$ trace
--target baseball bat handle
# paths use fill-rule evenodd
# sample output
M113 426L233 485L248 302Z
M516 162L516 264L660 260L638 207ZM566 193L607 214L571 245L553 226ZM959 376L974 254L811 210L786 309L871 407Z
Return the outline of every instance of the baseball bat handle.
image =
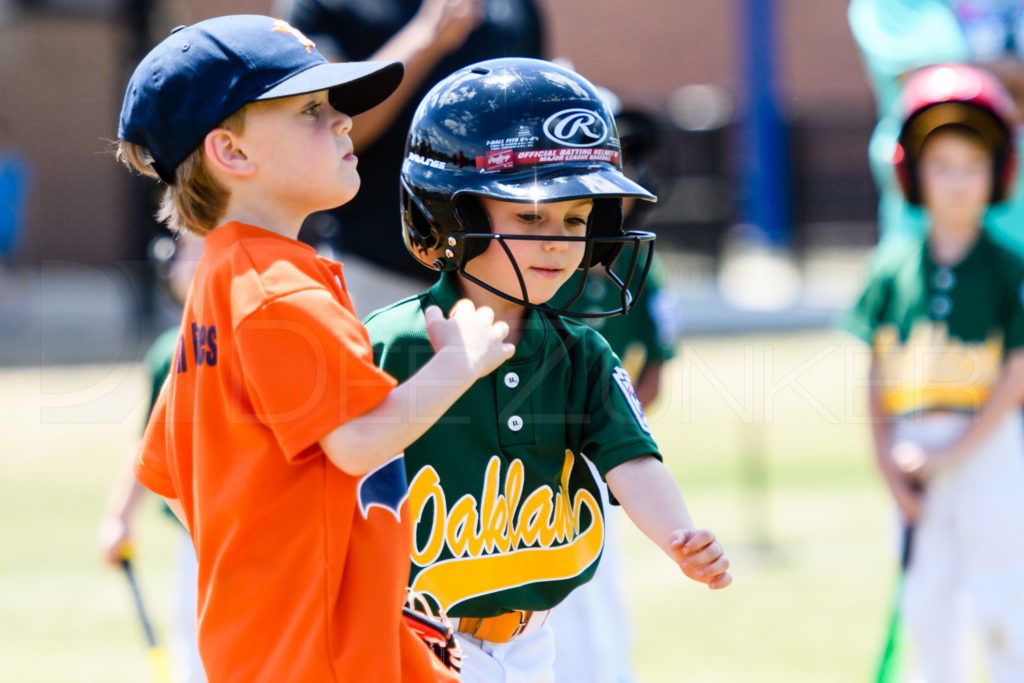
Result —
M121 556L120 565L128 581L132 594L138 616L143 629L146 642L148 647L152 648L157 646L155 635L150 621L148 617L134 573L131 560L126 556Z

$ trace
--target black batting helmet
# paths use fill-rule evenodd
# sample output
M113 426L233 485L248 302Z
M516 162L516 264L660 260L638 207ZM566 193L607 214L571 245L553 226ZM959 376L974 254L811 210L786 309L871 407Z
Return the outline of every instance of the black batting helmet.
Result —
M516 202L543 202L590 198L594 199L585 237L563 239L588 242L581 270L600 265L609 270L627 243L633 246L628 256L635 267L642 244L649 252L655 236L648 232L622 230L622 198L629 196L655 202L656 196L622 174L620 143L612 114L592 84L577 73L544 60L504 58L478 62L453 73L429 90L412 118L401 175L401 203L404 244L421 264L436 270L454 270L500 296L532 308L548 308L529 302L524 285L521 299L505 294L466 274L463 266L486 249L490 241L530 237L492 234L487 217L476 196ZM610 315L627 311L647 276L628 267L626 277L613 276L623 292L621 310L584 314L561 308L559 313L578 316Z

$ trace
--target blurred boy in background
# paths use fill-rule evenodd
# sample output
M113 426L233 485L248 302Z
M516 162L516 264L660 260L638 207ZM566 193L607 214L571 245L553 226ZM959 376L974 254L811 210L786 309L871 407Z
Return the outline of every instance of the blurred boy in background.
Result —
M872 346L869 397L876 461L905 523L913 530L901 604L924 682L971 681L970 640L962 632L970 612L979 624L992 682L1024 681L1024 495L1024 441L1020 405L1024 395L1024 262L989 237L983 225L986 208L1005 199L1012 185L1015 161L1012 99L993 76L975 67L955 64L926 68L909 79L902 97L903 121L894 163L907 201L925 209L927 235L888 242L875 252L868 282L844 327Z
M198 651L196 639L197 567L195 553L188 532L177 520L169 508L163 505L168 517L178 528L175 568L175 589L173 593L173 623L170 635L170 648L176 680L182 683L205 683L206 679ZM98 535L101 552L106 562L116 567L131 550L134 540L133 525L141 504L148 496L148 491L136 478L132 468L134 449L124 463L108 496ZM190 233L182 233L175 240L168 236L157 238L150 247L150 255L156 262L161 292L178 308L183 304L203 247L202 239ZM146 354L143 361L148 377L149 397L147 419L171 368L179 334L179 326L175 325L158 336Z

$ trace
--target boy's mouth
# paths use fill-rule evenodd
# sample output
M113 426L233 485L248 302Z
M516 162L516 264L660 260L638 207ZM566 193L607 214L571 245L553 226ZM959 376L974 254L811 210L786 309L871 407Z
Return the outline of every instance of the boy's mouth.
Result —
M559 276L562 272L564 268L554 267L549 267L535 266L530 269L543 277L552 278Z

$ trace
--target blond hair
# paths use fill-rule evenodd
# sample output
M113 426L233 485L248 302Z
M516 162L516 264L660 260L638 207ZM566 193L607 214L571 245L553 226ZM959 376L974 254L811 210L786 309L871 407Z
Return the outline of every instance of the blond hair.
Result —
M174 170L175 182L165 187L156 217L174 233L190 232L203 237L216 227L224 214L230 193L210 172L204 163L203 148L201 144L187 156ZM148 149L140 145L119 139L116 154L118 161L141 174L153 178L160 178L153 166L153 159ZM245 116L258 102L250 102L229 116L217 126L240 133L244 131Z

